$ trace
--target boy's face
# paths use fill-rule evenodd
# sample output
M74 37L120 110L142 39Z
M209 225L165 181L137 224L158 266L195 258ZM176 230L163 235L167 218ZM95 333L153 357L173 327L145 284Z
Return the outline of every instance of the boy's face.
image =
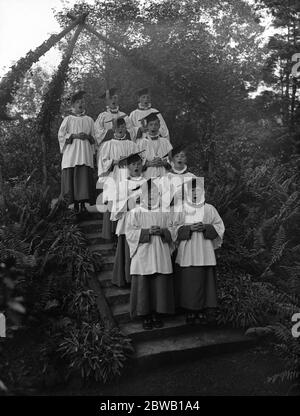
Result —
M124 123L120 124L122 125L116 126L115 132L118 137L123 137L126 133L126 124Z
M82 113L85 109L85 100L86 99L82 98L77 100L72 104L73 110L74 108L75 113Z
M147 127L150 134L153 135L153 136L158 134L160 126L160 122L157 118L157 120L154 120L147 123Z
M107 105L111 108L116 108L118 106L119 102L119 96L116 94L114 94L114 95L108 98L107 99Z
M143 167L141 158L129 164L128 163L128 167L129 173L131 177L140 177L142 172L142 167Z
M172 158L174 165L175 169L182 169L186 164L187 160L186 153L183 151L182 151L178 153Z
M151 102L151 98L150 94L144 94L139 97L139 102L142 106L146 106L150 104Z

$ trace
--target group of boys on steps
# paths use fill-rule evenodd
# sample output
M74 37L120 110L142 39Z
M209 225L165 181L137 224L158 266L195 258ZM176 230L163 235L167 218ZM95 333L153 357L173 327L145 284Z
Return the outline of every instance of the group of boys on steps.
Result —
M58 133L58 137L62 158L61 197L69 204L74 203L74 212L81 213L86 211L86 202L93 206L96 202L96 185L94 179L95 158L98 171L98 187L103 188L102 201L108 208L103 217L102 239L111 239L114 234L118 237L112 279L112 283L119 287L130 286L130 314L132 318L139 317L145 330L163 327L163 315L173 315L179 307L185 309L188 324L207 320L207 312L214 310L217 306L215 249L221 246L225 228L216 208L205 202L203 182L188 170L186 149L182 146L172 147L167 126L160 112L151 106L151 96L148 88L138 91L138 107L128 116L119 109L119 98L117 89L111 88L102 95L107 104L106 111L100 113L96 121L85 114L85 91L79 91L71 97L72 113L63 120Z

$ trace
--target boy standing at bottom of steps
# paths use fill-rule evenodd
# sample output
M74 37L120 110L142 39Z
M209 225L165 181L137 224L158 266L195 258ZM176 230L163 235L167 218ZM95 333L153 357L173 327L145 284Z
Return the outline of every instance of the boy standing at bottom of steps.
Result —
M176 303L182 308L186 309L186 319L187 323L194 323L198 320L203 322L207 318L206 314L215 310L217 306L216 273L216 259L214 251L221 246L225 228L222 220L216 209L213 205L205 203L204 196L204 184L197 182L197 178L191 178L188 184L189 189L183 202L181 212L174 213L172 234L173 238L177 243L177 250L175 272L175 293Z
M131 281L130 306L130 314L132 318L137 317L142 318L142 325L145 330L150 330L154 328L161 328L163 325L162 314L174 314L174 281L171 257L172 240L170 232L168 228L170 223L170 214L161 210L161 199L154 179L150 179L142 185L140 205L130 211L126 224L126 237L130 251L131 263L130 267Z

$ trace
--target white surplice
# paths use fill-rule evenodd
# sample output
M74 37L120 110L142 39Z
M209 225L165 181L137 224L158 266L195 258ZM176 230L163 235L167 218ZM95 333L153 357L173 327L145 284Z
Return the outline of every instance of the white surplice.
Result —
M104 142L100 149L98 157L98 176L106 176L108 175L114 177L118 182L121 178L123 180L129 175L120 175L120 169L118 165L115 165L112 169L113 160L118 160L122 157L128 156L133 153L138 152L137 146L133 141L125 139L114 139ZM127 167L126 170L127 173Z
M58 139L60 147L60 151L63 155L61 165L62 169L73 167L79 165L84 165L94 168L93 156L95 152L95 145L91 145L88 140L73 139L72 144L66 144L66 140L73 134L85 133L95 138L94 126L94 122L92 118L86 115L70 115L65 117L59 129L58 135Z
M110 120L114 120L120 117L124 116L124 120L126 124L126 127L129 133L132 140L134 140L135 136L135 132L132 126L130 118L123 112L118 110L113 112L108 106L107 110L99 114L96 120L94 125L97 144L98 148L99 147L108 131L113 128L113 122Z
M151 139L151 136L147 135L145 137L137 140L136 143L139 151L145 150L142 154L143 161L152 161L156 157L165 158L167 161L168 154L172 149L173 147L169 141L163 137L159 137L155 140ZM162 167L148 167L145 172L145 176L147 179L153 177L161 177L167 174L167 171L165 167L161 166Z
M172 273L171 248L167 242L164 242L160 236L151 235L149 243L139 243L142 228L143 229L149 229L153 226L158 226L162 228L168 228L170 224L170 216L168 213L162 212L160 208L153 211L149 211L140 206L130 211L126 220L126 238L129 246L131 259L130 274L133 275L150 275L155 273L168 274Z
M182 187L183 184L188 182L190 178L197 178L193 173L187 171L187 166L181 171L177 171L173 169L160 179L160 187L162 198L162 204L167 210L170 206L170 204L176 194L178 194L178 197L181 197Z
M115 202L118 197L120 185L128 176L128 167L119 167L118 165L112 166L114 160L118 160L122 157L129 156L129 155L138 151L136 144L132 141L125 138L121 139L112 139L102 144L98 153L98 184L103 187L103 203L109 200Z
M181 225L189 225L200 222L213 225L218 235L214 240L205 239L202 232L192 232L190 240L184 240L179 242L176 260L176 263L182 267L197 266L216 266L216 259L214 251L222 245L223 237L225 230L224 224L214 205L204 203L204 205L194 206L189 206L188 204L184 204L184 208L182 212L174 213L172 220L172 235L174 242L177 238L177 232Z
M151 107L147 109L142 109L138 108L131 112L129 116L131 123L132 126L134 130L135 136L136 137L138 129L142 126L142 122L140 120L152 113L159 111L154 108ZM157 115L160 121L160 127L159 131L160 135L168 140L170 140L169 131L162 115L159 113ZM146 132L145 134L144 132L142 137L145 137Z
M120 185L117 203L112 209L111 220L116 221L117 219L116 235L125 234L126 228L126 222L130 208L127 203L130 198L137 198L141 195L142 191L142 185L146 182L146 178L143 176L139 177L129 177L124 181Z

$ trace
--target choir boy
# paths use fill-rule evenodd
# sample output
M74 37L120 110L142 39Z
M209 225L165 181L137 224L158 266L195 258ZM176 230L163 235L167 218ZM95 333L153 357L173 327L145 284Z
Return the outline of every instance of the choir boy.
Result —
M128 134L132 135L132 140L134 137L134 132L131 126L131 123L128 116L124 112L120 111L119 106L119 99L118 90L115 88L109 88L101 97L102 99L106 99L106 111L100 113L98 117L95 122L95 132L97 145L98 149L105 137L106 137L110 134L112 134L115 126L114 124L116 120L120 117L124 117Z
M130 312L132 319L136 316L142 318L143 322L143 328L147 330L154 328L158 328L163 327L162 314L170 314L174 313L174 292L171 255L172 241L171 235L168 229L170 218L168 213L162 212L158 190L153 180L149 179L142 187L141 200L140 205L130 211L126 223L126 237L129 247L131 260L130 269L131 279Z
M77 213L86 211L85 202L89 202L91 205L95 203L95 185L93 176L94 164L95 142L94 123L93 119L85 114L85 106L84 91L79 91L71 97L72 114L64 118L58 133L58 137L62 159L61 168L62 166L61 185L61 197L67 200L69 204L74 203L74 211Z
M124 116L122 116L116 119L115 130L113 138L103 143L98 154L98 182L105 187L105 180L107 177L114 180L115 185L114 190L116 189L120 182L125 180L127 176L127 168L124 164L120 163L120 159L133 153L138 151L136 144L128 138L126 124ZM110 221L111 213L108 211L103 214L103 219L102 238L111 240L114 232L114 224ZM103 202L108 202L112 201L116 198L115 191L111 197L104 198Z
M146 124L142 120L151 113L156 112L158 113L158 110L157 110L151 106L151 97L149 88L145 88L137 91L138 99L138 108L131 112L129 117L131 122L132 127L133 127L136 139L140 138L145 136L145 135L148 130ZM160 120L159 134L166 139L170 140L169 133L166 123L161 114L159 112L159 122Z
M139 202L141 187L146 180L142 173L143 166L140 154L142 152L138 152L130 155L122 160L126 162L129 174L128 178L120 184L118 195L118 207L112 211L112 219L117 220L116 235L118 236L118 240L112 277L112 283L120 287L124 287L130 283L130 256L128 244L125 237L126 219L130 210L136 206Z
M189 189L191 189L191 199L185 198L182 211L175 213L176 216L173 222L175 233L172 233L176 240L178 245L176 259L175 261L177 265L175 275L175 295L180 307L186 309L186 319L188 323L194 323L196 319L201 321L205 320L205 312L217 307L216 276L216 259L214 251L221 246L225 228L222 220L216 209L213 205L205 203L203 184L200 184L196 178L192 178L189 183Z
M144 137L137 140L137 146L139 150L143 150L145 151L143 155L144 159L144 163L145 175L146 178L157 177L162 177L167 174L168 161L168 157L173 147L167 138L161 137L159 133L160 125L160 120L158 116L159 112L153 112L144 117L145 124L147 127L147 132Z

